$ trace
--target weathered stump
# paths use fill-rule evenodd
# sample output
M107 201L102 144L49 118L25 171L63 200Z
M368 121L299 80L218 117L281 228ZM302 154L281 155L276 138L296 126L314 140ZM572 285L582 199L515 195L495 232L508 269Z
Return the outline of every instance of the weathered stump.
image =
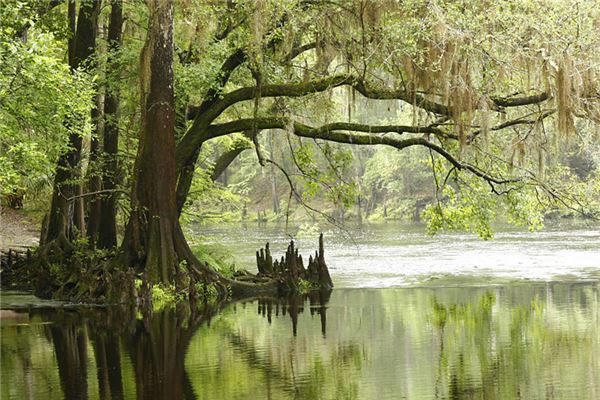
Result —
M293 240L290 243L284 256L274 262L270 252L269 243L266 244L265 248L256 252L257 265L260 276L272 278L276 279L279 283L279 291L292 292L321 289L330 289L334 287L324 257L323 233L319 238L319 248L316 252L314 257L310 255L307 267L304 266L304 262L302 257L298 251Z

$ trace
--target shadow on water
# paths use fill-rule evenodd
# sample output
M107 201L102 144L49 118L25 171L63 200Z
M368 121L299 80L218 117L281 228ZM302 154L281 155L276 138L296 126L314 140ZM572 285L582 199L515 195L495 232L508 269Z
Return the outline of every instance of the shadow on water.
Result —
M598 283L553 283L544 285L516 285L500 287L337 290L301 296L252 298L217 307L194 307L184 304L158 312L141 314L126 308L87 309L48 308L2 314L1 399L237 399L254 398L277 399L489 399L544 398L567 399L600 398L600 306Z

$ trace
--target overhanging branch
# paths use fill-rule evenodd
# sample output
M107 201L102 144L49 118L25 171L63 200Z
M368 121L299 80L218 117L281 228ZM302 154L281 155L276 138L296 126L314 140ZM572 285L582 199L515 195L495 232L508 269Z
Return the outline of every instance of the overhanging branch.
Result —
M395 133L399 134L408 133L428 133L433 134L442 138L455 138L454 135L448 134L439 128L428 126L390 125L370 125L354 123L341 122L337 122L324 125L317 128L311 128L306 125L295 122L293 127L306 127L314 130L314 135L326 135L334 133L338 131L350 131L376 134ZM205 139L210 139L234 133L252 129L254 127L259 130L268 129L285 129L290 120L283 117L266 117L262 118L255 118L242 119L220 124L214 124L209 126Z
M381 100L401 100L434 114L442 116L452 116L452 110L447 106L429 99L423 95L409 90L378 87L368 84L359 77L347 74L339 74L307 82L261 85L261 97L301 97L329 90L336 87L345 86L350 86L367 98ZM200 108L201 112L197 114L193 124L183 138L177 150L178 165L190 157L190 153L187 149L195 147L204 140L202 135L210 124L231 106L237 103L254 99L256 88L253 86L240 88L224 95L221 100L216 100L209 104L204 104ZM512 107L535 104L546 100L550 97L546 92L535 96L494 98L492 100L497 107Z
M503 107L515 107L527 105L536 104L543 102L551 98L550 93L545 92L538 94L529 96L517 97L492 97L491 99L496 106Z
M531 119L526 116L514 119L500 124L490 128L490 131L497 131L505 129L511 127L521 125L533 125L554 114L557 110L547 110L540 113L537 118ZM484 131L480 130L477 130L468 135L468 142L471 142Z
M246 51L240 48L230 55L224 62L221 67L215 87L210 89L207 93L203 102L198 106L192 106L188 108L186 116L187 120L193 120L199 115L203 113L216 102L218 95L222 89L229 80L232 73L248 59ZM312 42L293 48L290 52L287 57L290 60L307 51L316 47L316 42ZM254 91L256 88L250 88Z
M211 138L229 134L234 132L243 131L254 126L257 130L272 129L285 129L291 126L296 136L354 145L386 145L400 150L406 148L414 146L420 146L428 148L442 156L458 170L466 170L490 183L501 184L519 182L521 179L505 179L492 176L474 166L460 161L442 147L422 137L415 137L400 139L396 136L378 135L374 133L388 132L403 133L407 132L416 133L424 132L435 133L436 128L393 125L385 126L372 126L348 123L333 123L318 127L313 127L297 122L291 121L287 118L260 118L256 119L244 119L222 124L212 124L209 130Z

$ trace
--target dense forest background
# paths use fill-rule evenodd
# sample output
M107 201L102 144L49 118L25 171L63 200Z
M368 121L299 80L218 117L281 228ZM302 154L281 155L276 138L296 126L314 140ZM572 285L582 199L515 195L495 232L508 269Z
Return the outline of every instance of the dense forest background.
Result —
M160 281L172 281L184 262L195 275L212 276L208 269L203 271L188 246L181 224L230 220L329 221L403 219L425 221L431 233L446 229L470 231L486 239L493 235L491 224L499 220L538 230L549 215L598 218L600 195L598 130L600 12L595 1L450 1L434 0L386 1L320 1L316 0L254 1L11 1L5 1L0 14L0 185L3 206L35 211L41 226L39 258L72 254L79 245L106 250L119 267L133 265Z
M482 12L486 3L437 3L425 13L428 2L231 2L207 2L181 1L176 4L175 90L178 107L178 137L185 131L185 113L215 87L215 80L231 48L247 48L248 66L234 71L225 86L231 90L256 78L255 69L260 68L264 82L303 80L333 72L366 69L386 83L408 78L415 88L455 91L479 104L503 87L512 95L549 92L554 104L534 103L518 116L510 110L499 114L502 121L529 119L497 133L489 134L462 154L465 159L481 157L486 151L503 162L502 173L533 170L557 195L540 199L539 193L526 193L518 199L519 209L508 218L533 228L539 227L543 216L562 208L560 214L591 214L590 202L597 200L599 154L596 128L589 124L590 102L598 93L581 85L594 85L592 51L598 40L594 30L598 20L592 2L577 2L574 10L565 2L500 2L493 6L500 19L492 24ZM122 226L128 214L128 190L139 133L139 56L146 34L147 8L141 1L123 2L123 31L119 46L110 45L110 1L98 6L96 50L73 71L65 57L71 35L66 4L58 1L8 1L2 11L0 134L3 205L36 210L38 219L46 213L58 157L67 149L69 134L76 133L82 140L80 181L87 192L103 191L98 181L109 167L116 176L114 191L118 194L119 220ZM487 235L487 224L518 202L507 193L498 200L487 184L447 175L450 167L425 148L356 147L299 138L268 128L254 141L247 133L208 140L200 149L195 175L183 215L188 221L329 219L337 221L398 219L427 221L433 229L463 227ZM352 87L342 87L300 98L262 99L238 105L229 114L294 114L296 119L309 123L336 121L368 125L434 123L433 117L404 99L369 100ZM118 129L120 139L115 154L98 151L105 129ZM491 123L488 111L467 110L474 129ZM256 145L288 173L287 177L273 164L262 166L257 160ZM116 93L120 104L117 116L104 115ZM307 46L293 59L286 59L294 44ZM555 117L555 107L566 101L568 115ZM446 222L438 222L439 206L447 208ZM85 207L92 208L96 197L85 196ZM548 10L541 19L536 7ZM345 20L353 29L341 30ZM468 127L465 121L453 132ZM290 195L290 178L295 188ZM394 14L405 17L401 23ZM401 68L400 76L391 70Z

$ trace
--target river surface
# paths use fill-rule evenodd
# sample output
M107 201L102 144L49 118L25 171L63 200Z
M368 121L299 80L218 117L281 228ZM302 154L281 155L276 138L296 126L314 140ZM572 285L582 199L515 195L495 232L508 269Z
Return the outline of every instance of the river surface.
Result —
M423 285L474 285L528 280L533 281L600 280L600 225L593 227L578 227L571 224L556 224L552 227L535 233L504 227L497 230L494 239L490 241L481 240L472 234L463 233L441 234L434 237L428 236L422 225L388 223L355 226L348 232L325 226L320 229L311 226L302 228L294 227L286 229L285 225L269 224L259 227L255 224L229 226L225 225L201 230L206 242L213 242L222 244L233 253L241 266L252 270L256 268L255 251L270 241L273 255L283 254L292 236L297 242L301 253L308 254L316 249L318 232L323 231L325 239L326 260L336 288L374 288Z
M345 399L600 399L600 229L556 227L535 234L501 229L493 242L483 242L469 235L457 234L427 237L422 227L385 224L356 227L351 236L325 229L326 257L336 289L330 292L284 298L260 298L234 302L216 308L190 308L185 304L146 316L118 307L99 309L41 303L22 293L2 293L0 399L11 399ZM253 269L255 250L269 240L275 256L286 250L285 227L246 225L203 228L204 240L226 245L238 259L238 266ZM286 231L299 238L300 251L307 254L316 248L316 230L306 227ZM5 310L19 304L21 310ZM24 310L28 302L37 305Z

